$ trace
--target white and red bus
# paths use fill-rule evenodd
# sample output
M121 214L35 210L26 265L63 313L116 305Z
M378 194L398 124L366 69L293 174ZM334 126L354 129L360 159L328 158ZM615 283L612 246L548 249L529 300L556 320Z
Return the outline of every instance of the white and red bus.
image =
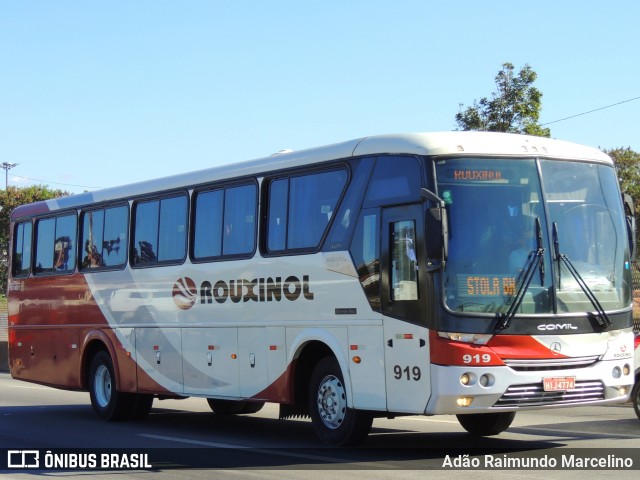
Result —
M282 418L308 414L320 439L335 445L353 444L368 434L374 416L455 414L464 428L477 436L497 434L509 426L518 410L625 402L634 383L630 259L635 242L626 221L613 161L599 150L543 138L491 133L450 132L446 133L377 136L119 187L21 206L12 213L9 295L10 370L14 378L71 390L88 390L96 413L105 420L135 419L149 413L154 397L205 397L215 413L253 413L266 402L280 403Z

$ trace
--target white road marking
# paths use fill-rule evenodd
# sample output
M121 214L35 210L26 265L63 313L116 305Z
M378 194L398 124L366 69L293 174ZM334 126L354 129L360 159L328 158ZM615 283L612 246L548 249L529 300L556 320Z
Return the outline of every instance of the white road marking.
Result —
M149 438L187 444L218 448L235 449L239 449L269 455L298 458L306 460L319 461L325 462L333 464L340 463L350 463L348 459L290 452L271 449L249 447L245 445L237 445L214 442L210 442L184 438L150 434L138 434L139 436ZM368 466L373 466L378 468L391 469L395 469L395 466L383 463L375 462L377 463L367 463Z

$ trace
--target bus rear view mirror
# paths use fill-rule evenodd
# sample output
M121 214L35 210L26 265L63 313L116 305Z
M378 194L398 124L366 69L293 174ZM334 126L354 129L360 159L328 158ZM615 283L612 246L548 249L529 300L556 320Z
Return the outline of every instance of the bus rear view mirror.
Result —
M430 264L444 262L446 261L448 254L448 218L445 203L440 197L426 188L422 188L421 193L422 198L426 200L430 200L436 203L436 206L429 208L425 221L425 232L427 255ZM436 232L440 232L439 236Z
M636 230L636 225L635 212L634 205L632 197L628 194L623 194L623 201L629 242L630 254L631 261L635 260L636 254L637 245Z

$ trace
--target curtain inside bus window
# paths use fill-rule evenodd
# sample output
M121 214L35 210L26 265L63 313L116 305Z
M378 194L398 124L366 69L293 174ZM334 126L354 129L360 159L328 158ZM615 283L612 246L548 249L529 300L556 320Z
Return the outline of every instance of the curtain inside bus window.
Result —
M162 262L167 261L178 261L184 258L186 250L187 204L187 196L181 196L161 200L160 205L160 219L158 241L158 261Z
M269 191L268 235L267 247L269 251L283 251L286 247L286 231L289 179L281 179L270 182Z
M94 211L83 212L82 219L83 230L82 237L82 259L80 269L92 269L104 267L102 256L102 247L104 235L104 210L92 210Z
M287 241L287 249L294 249L317 247L331 219L347 179L347 173L344 169L292 178L290 182Z
M159 201L139 202L136 207L135 235L134 240L133 265L142 265L158 262L157 253L158 230L159 212Z
M128 235L128 208L124 206L109 208L105 210L102 247L102 261L106 267L115 267L124 265L126 261L126 246Z
M63 272L71 271L75 269L76 259L76 248L75 244L76 238L77 219L76 214L59 217L57 218L56 227L56 236L54 248L55 256L54 268L58 271Z
M244 254L252 252L254 248L255 236L256 186L252 184L227 189L225 193L224 226L223 253L225 255Z
M224 190L215 190L217 191L202 192L197 194L196 201L196 210L195 214L193 255L195 259L205 259L222 255L222 217L224 201Z

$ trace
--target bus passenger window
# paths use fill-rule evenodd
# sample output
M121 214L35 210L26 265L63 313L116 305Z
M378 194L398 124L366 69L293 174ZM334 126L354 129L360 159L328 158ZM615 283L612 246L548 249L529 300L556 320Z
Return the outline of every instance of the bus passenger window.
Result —
M273 181L270 185L269 196L269 210L268 237L267 246L269 251L281 251L286 249L286 226L289 179Z
M150 202L142 202L136 205L134 247L132 261L133 265L143 265L157 262L157 245L159 206L159 201L154 201Z
M365 199L365 208L383 205L387 205L418 201L420 197L421 181L422 176L420 166L415 157L393 156L382 156L377 159L376 164Z
M345 169L295 176L289 179L281 179L273 181L270 186L269 197L268 228L267 249L272 252L286 250L314 249L318 246L332 218L346 184L348 175Z
M193 245L191 255L194 260L206 260L224 256L252 254L255 244L255 230L257 199L257 187L254 183L250 184L197 193L195 203L195 215L193 229Z
M223 251L223 255L245 254L254 251L255 235L256 189L255 185L245 185L238 187L230 188L226 189L225 194L224 230Z
M136 205L134 241L132 248L132 265L137 266L164 263L179 263L184 259L186 250L187 220L187 198L185 194L180 196L151 201L141 202Z
M82 212L82 236L81 243L83 251L82 257L81 270L91 270L123 266L126 260L126 242L128 234L128 209L125 205L108 208Z
M83 229L82 244L84 253L81 265L81 269L91 269L100 268L103 264L102 257L98 245L101 245L103 236L104 210L95 210L97 211L83 212L82 216L83 220Z
M67 215L59 217L49 218L38 221L36 228L36 274L47 273L61 273L73 271L75 267L76 215Z
M13 276L18 277L27 276L29 273L31 261L31 247L32 225L29 221L24 223L17 224L14 228L14 243L12 264L13 266Z
M415 247L416 243L415 230L415 222L411 220L409 221L402 221L391 223L391 239L392 251L391 274L391 300L396 301L418 300L418 268Z
M350 251L355 264L361 285L373 310L380 311L381 302L380 299L380 260L378 236L379 228L379 215L377 211L365 211L361 215L357 225L351 245Z

